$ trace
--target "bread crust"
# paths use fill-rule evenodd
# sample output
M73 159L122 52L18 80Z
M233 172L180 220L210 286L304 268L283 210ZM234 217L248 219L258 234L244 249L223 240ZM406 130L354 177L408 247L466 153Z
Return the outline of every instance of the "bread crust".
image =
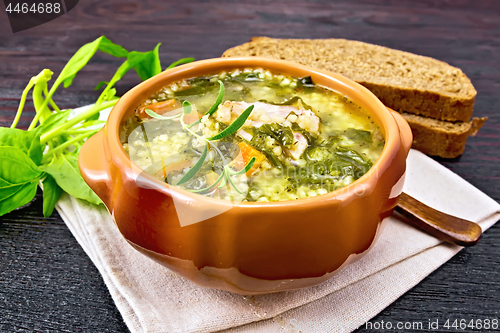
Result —
M406 113L401 114L407 121L411 128L413 136L412 148L419 150L426 154L446 158L455 158L461 155L465 148L466 141L469 136L474 136L488 118L473 118L472 121L466 122L453 123L426 118Z
M377 96L381 100L383 104L399 112L407 112L423 116L440 120L453 121L460 121L464 122L469 121L472 116L475 100L475 95L470 98L452 98L427 91L414 90L375 84L368 82L357 82L364 86Z
M441 120L456 121L469 121L472 116L475 99L477 93L467 76L459 69L439 60L367 43L342 39L319 39L315 40L301 39L275 39L264 37L254 37L250 42L232 48L223 53L222 57L247 56L259 56L290 60L305 65L339 73L363 85L373 92L385 105L395 110L416 114Z

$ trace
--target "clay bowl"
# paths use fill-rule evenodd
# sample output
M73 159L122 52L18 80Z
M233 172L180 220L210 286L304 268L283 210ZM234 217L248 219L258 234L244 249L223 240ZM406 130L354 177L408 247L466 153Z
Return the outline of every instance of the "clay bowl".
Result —
M85 180L103 201L124 238L138 251L184 277L200 285L246 295L276 292L301 288L317 284L330 278L346 265L360 258L375 242L384 218L391 215L402 189L406 166L406 160L412 140L410 127L398 113L388 111L376 97L362 86L340 75L313 69L290 62L252 57L248 58L222 58L199 61L168 70L138 85L125 94L114 107L104 128L85 143L80 152L80 170ZM366 109L379 125L385 137L386 143L380 158L364 176L346 187L320 196L292 201L261 203L234 202L206 197L167 185L142 172L130 159L121 146L119 132L122 121L131 115L142 101L165 85L183 79L232 70L239 68L265 68L274 73L288 74L297 77L311 76L315 83L340 92Z

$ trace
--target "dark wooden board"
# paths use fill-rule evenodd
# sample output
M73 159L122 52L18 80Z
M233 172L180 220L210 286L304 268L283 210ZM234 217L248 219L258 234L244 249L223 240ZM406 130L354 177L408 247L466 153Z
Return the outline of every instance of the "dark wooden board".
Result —
M210 1L89 1L82 0L71 12L49 23L15 34L11 32L5 13L0 13L0 125L8 126L14 116L21 93L30 78L44 68L50 68L57 74L77 48L103 34L127 48L145 52L161 41L160 55L164 66L177 59L190 56L200 59L220 56L225 49L247 41L253 36L268 36L286 38L344 38L364 41L433 57L459 67L470 77L478 92L474 116L489 116L488 120L476 137L469 139L463 157L450 161L439 161L496 200L500 198L500 2L471 0L447 1L368 1ZM30 206L0 217L0 331L5 332L128 332L127 328L115 306L99 273L73 237L57 213L47 219L42 217L41 198L39 194ZM500 260L498 248L500 241L500 226L494 226L484 234L478 245L464 250L375 317L371 322L424 322L440 320L440 332L469 332L473 329L446 329L441 326L446 319L491 319L500 317ZM97 82L109 79L120 62L110 56L98 55L76 78L72 87L58 93L57 102L64 107L81 106L95 101L97 94L93 89ZM118 86L120 94L139 82L135 74L130 74ZM19 124L26 128L33 116L33 108L28 107ZM358 332L374 331L361 327ZM413 330L392 330L408 332Z

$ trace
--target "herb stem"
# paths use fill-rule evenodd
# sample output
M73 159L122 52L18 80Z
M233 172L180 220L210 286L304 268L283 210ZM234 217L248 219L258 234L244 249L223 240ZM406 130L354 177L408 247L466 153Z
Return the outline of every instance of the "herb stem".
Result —
M45 153L42 159L42 164L47 163L52 155L57 153L78 142L81 141L86 138L91 136L99 131L100 130L95 130L91 131L87 131L87 133L82 134L73 138L73 139L67 141L53 149L48 151L49 152Z
M28 84L23 91L22 95L17 112L14 120L11 126L11 128L16 128L17 125L22 113L26 100L28 92L30 91L34 84L34 78L31 78Z
M226 176L228 180L232 186L239 194L243 194L236 186L231 178L231 177L229 173L228 167L226 166L224 166L226 174Z
M208 140L204 137L199 135L194 132L185 124L184 119L184 112L180 118L180 120L182 127L194 136L208 142Z
M42 115L45 112L43 112L47 106L48 102L52 99L52 97L56 90L58 85L57 80L51 88L48 94L39 108L36 108L37 112L29 127L28 126L28 131L29 131L35 128Z
M95 105L87 110L72 118L62 125L57 128L55 128L44 134L40 138L40 142L43 144L57 136L61 134L65 130L74 126L82 121L103 110L113 106L117 103L117 99L112 101L104 102L98 105Z
M221 173L221 174L215 182L211 185L205 188L197 190L189 190L194 193L199 193L211 190L213 188L218 185L223 178L225 174L223 173Z
M213 114L214 112L218 110L219 105L221 104L224 97L225 92L225 88L223 82L220 80L218 80L219 86L220 84L219 91L219 92L215 102L214 103L211 107L211 108L204 114L209 116ZM199 123L200 123L202 118L201 118L189 125L188 124L188 128L192 127Z
M44 99L43 95L43 91L47 89L47 81L45 80L39 79L35 85L33 89L33 94L32 92L34 106L41 123L47 119L52 113L50 109L47 105L47 99Z
M108 92L121 77L123 74L120 73L125 73L129 71L132 67L130 65L128 60L125 60L119 68L115 74L110 81L109 81L96 102L96 105L100 105L102 103ZM119 75L116 74L121 74Z
M49 103L56 112L60 112L61 111L60 109L51 98L49 101ZM46 99L48 95L48 91L47 86L45 87L43 92L44 92L45 97Z
M93 129L86 129L88 130L80 129L70 130L72 129L68 130L65 130L60 133L62 134L66 134L71 135L82 134L95 132L95 130Z
M255 162L256 158L254 157L252 157L246 165L240 170L236 172L230 171L232 170L228 168L228 172L232 175L240 175L249 171L253 166Z
M226 177L224 177L221 182L221 183L218 187L218 188L222 188L225 187L226 183ZM221 173L224 175L225 175L225 172Z
M93 121L88 121L74 126L73 129L75 130L79 130L92 126L100 125L106 123L106 121L100 120L95 120Z
M177 186L182 184L186 182L192 178L196 174L203 164L206 158L208 150L208 144L206 144L203 152L199 159L190 169L187 173L183 175L181 179L177 182Z
M185 123L183 119L184 115L183 113L180 119L180 120L182 127L194 136L203 140L210 146L214 148L217 152L221 158L224 164L225 164L225 160L226 161L222 153L218 148L218 147L211 142L206 138L197 134L190 129Z
M145 110L146 114L150 116L152 118L163 120L170 120L175 119L181 116L183 114L181 113L177 114L173 116L166 117L158 114L152 110L148 108L143 109Z

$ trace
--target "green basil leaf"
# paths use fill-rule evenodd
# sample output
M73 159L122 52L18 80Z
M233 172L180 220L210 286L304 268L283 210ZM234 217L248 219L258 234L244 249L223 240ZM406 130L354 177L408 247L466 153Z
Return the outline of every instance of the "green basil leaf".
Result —
M20 207L30 202L34 197L36 195L38 180L36 181L27 183L20 185L14 193L7 197L0 196L0 216L10 212L15 209Z
M117 70L107 85L106 89L104 90L98 100L97 104L114 97L114 93L111 97L109 93L110 88L126 74L130 69L134 68L141 79L142 80L146 80L155 75L161 73L161 68L158 50L160 45L159 43L154 50L147 52L139 52L133 51L128 54L127 58ZM99 89L102 85L98 85Z
M69 87L77 73L84 67L97 51L101 42L104 37L100 37L92 42L84 45L75 53L65 66L56 80L53 86L57 86L61 83L63 83L65 88Z
M142 81L146 80L160 73L161 71L161 66L159 56L159 47L162 43L158 43L154 50L147 52L141 52L133 51L128 54L127 59L131 67L135 69Z
M184 64L192 62L196 59L193 58L182 58L169 65L166 69L170 69L182 64Z
M128 53L129 53L126 49L121 46L110 41L107 37L103 36L99 44L99 50L115 57L123 58L127 57Z
M56 87L61 83L63 83L65 88L69 87L77 73L83 68L98 50L102 51L116 57L125 57L129 54L124 48L112 42L104 36L101 37L88 44L83 45L73 56L64 67L54 84Z
M203 164L206 158L208 150L208 144L206 144L204 150L202 154L198 160L182 178L178 181L177 186L182 184L188 181L189 180L199 171Z
M28 154L22 151L18 147L10 146L0 146L0 188L8 187L15 185L22 184L35 181L41 177L42 173L39 171L37 166L34 162L28 155Z
M85 182L81 176L78 165L78 159L76 155L58 155L47 165L42 166L39 168L51 175L62 189L69 194L77 198L83 199L94 204L100 204L101 201Z
M37 183L43 174L37 168L37 166L27 153L23 151L18 147L10 146L0 146L0 216L6 214L14 209L24 205L32 200L36 193Z
M42 183L43 185L43 215L48 218L52 213L57 202L59 198L62 193L62 190L55 180L51 175L47 174L45 178Z
M5 184L5 182L4 182L2 187L0 187L0 198L3 199L7 198L13 195L26 184L30 182L18 184Z
M247 109L242 112L238 118L225 129L219 133L209 138L208 140L216 140L221 139L227 136L234 134L237 130L241 128L249 116L252 111L253 111L254 105L250 105Z
M23 131L23 130L0 127L0 147L14 147L27 154L36 165L40 164L42 157L43 152L40 143L40 131L39 129L28 131Z

